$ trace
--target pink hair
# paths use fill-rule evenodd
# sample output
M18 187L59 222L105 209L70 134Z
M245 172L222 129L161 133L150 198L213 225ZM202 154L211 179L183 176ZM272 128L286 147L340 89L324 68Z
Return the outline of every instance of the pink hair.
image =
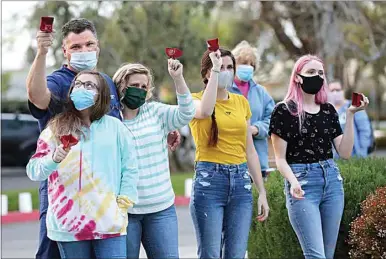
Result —
M305 114L303 107L303 92L301 88L299 83L295 81L296 75L300 73L304 66L311 61L315 60L321 63L324 70L324 65L322 60L316 56L312 55L304 55L297 60L292 71L291 75L287 94L283 101L286 105L289 111L295 116L299 116L299 129L301 130ZM315 96L315 104L323 104L327 102L327 94L326 90L328 86L325 74L324 77L324 83L321 89ZM292 109L288 105L291 100L295 105L296 103L297 108L296 110Z

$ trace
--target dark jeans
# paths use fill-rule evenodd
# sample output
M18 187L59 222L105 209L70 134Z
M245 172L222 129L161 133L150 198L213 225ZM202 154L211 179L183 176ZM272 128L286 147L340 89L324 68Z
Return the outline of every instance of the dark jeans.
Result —
M39 194L40 208L39 206L40 214L40 226L39 241L39 245L38 250L36 254L36 259L61 259L60 254L57 243L51 240L47 236L46 217L48 206L48 188L47 184L48 184L47 180L41 182L39 190Z

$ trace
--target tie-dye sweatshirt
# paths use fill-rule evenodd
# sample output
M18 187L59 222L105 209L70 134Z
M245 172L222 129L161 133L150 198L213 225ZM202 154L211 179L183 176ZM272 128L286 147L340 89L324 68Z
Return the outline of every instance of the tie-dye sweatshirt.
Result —
M138 181L138 167L134 143L130 133L120 120L106 115L99 120L92 122L86 138L81 137L80 141L72 147L64 160L57 164L52 159L55 148L60 144L53 135L50 128L46 128L40 135L36 152L31 158L27 166L27 174L31 180L38 181L48 180L48 191L49 205L47 213L47 232L50 239L56 241L70 241L102 239L126 234L127 220L127 211L120 209L117 198L127 199L134 203L138 201L137 185Z
M149 102L140 107L138 115L132 119L123 121L133 134L136 147L139 170L138 195L139 200L133 207L129 209L129 213L136 214L145 214L157 212L165 209L174 204L175 195L171 184L168 154L167 137L169 132L187 125L193 118L195 114L195 107L190 93L186 94L177 94L178 105L168 105L157 102Z

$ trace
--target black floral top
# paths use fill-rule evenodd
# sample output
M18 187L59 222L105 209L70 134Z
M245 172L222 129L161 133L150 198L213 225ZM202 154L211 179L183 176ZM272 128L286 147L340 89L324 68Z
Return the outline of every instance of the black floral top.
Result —
M275 108L272 114L269 129L269 134L275 134L287 142L286 159L288 164L301 163L312 163L329 159L333 157L332 149L333 141L336 137L342 134L342 130L339 121L338 115L334 107L330 103L321 104L319 112L315 114L305 113L304 121L300 133L299 124L299 120L298 116L293 116L284 103L279 103ZM294 103L290 103L289 108L295 107Z

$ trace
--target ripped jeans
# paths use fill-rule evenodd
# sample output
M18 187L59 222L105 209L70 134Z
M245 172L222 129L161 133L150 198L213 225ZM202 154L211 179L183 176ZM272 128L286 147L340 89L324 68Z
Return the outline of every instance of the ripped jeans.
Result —
M290 193L290 186L289 182L285 180L286 205L290 221L299 241L306 259L315 258L325 258L329 259L334 257L335 249L344 206L344 199L343 180L338 167L332 159L309 164L291 164L290 166L305 193L305 199L301 200L294 199Z
M190 204L190 210L195 230L198 247L198 258L244 258L247 249L248 239L252 216L252 210L253 204L251 180L248 173L246 163L235 165L227 165L208 162L197 162L195 166L195 173Z

